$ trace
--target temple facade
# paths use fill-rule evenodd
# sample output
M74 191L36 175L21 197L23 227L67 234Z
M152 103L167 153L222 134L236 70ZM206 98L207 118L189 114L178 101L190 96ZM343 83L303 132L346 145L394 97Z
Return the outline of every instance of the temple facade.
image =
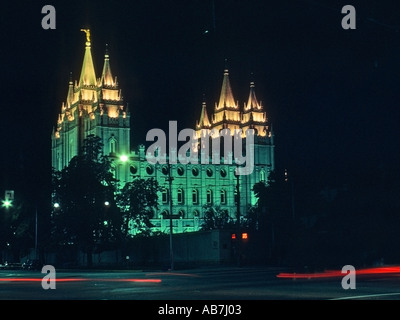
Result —
M137 146L131 146L130 113L122 96L117 79L111 72L109 53L106 49L102 73L97 77L93 63L89 30L81 30L86 32L85 51L79 80L69 80L66 101L62 103L61 110L51 136L52 144L52 165L55 170L62 170L79 151L83 140L89 135L95 135L101 138L103 143L103 152L112 160L116 177L122 186L136 178L155 178L162 188L159 197L159 209L152 218L153 230L169 233L171 220L174 233L191 232L200 230L203 221L205 204L227 210L232 218L236 219L238 211L241 217L246 217L249 208L257 203L251 188L259 181L268 181L269 174L274 168L274 135L262 103L257 99L254 82L250 83L248 96L243 104L234 99L229 77L229 69L224 69L219 100L210 113L205 100L199 103L199 120L193 120L193 145L196 150L191 157L192 161L181 161L180 157L174 154L175 161L171 161L171 152L178 152L170 149L162 154L151 153L145 146L145 142ZM251 162L251 170L240 174L236 170L243 167L233 149L238 147L238 143L242 143L242 159L247 159L246 167ZM152 161L155 157L160 161ZM253 133L250 140L249 133Z

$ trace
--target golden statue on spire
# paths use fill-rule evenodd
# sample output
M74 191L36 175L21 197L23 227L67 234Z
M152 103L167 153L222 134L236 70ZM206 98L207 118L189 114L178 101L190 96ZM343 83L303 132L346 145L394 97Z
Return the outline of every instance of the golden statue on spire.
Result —
M90 42L90 29L83 29L79 30L82 31L86 33L87 42Z

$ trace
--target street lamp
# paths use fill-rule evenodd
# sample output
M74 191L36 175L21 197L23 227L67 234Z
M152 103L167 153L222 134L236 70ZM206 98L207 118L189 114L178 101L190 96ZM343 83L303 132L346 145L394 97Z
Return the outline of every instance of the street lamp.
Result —
M35 259L39 258L38 257L37 251L38 247L38 216L37 205L35 208ZM12 201L13 200L9 199L9 196L6 191L6 199L4 200L2 200L2 207L6 208L7 209L11 207L12 207ZM12 193L12 198L13 196L13 191Z
M172 182L173 178L171 176L171 166L169 162L168 163L168 172L169 190L170 210L170 238L170 261L171 265L170 267L172 272L174 269L174 263L173 246L172 239L173 229L172 210Z
M2 207L6 208L7 209L12 206L12 201L10 200L2 200Z
M236 213L236 219L238 238L241 231L240 218L240 178L239 174L234 174L237 180L236 183L236 190L237 194L236 207L237 212ZM237 241L237 263L239 267L241 263L241 246L240 241ZM237 165L237 170L239 167L239 165Z

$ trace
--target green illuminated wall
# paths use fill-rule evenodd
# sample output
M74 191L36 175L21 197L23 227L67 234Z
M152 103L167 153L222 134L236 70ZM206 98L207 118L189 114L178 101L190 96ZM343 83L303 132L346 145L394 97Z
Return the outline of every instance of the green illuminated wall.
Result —
M145 145L130 146L130 114L125 105L117 81L112 77L108 53L105 54L103 70L100 78L95 78L90 46L90 42L86 42L85 55L79 82L70 80L66 102L62 106L57 123L52 134L52 165L57 170L62 170L77 153L84 138L91 134L101 137L104 145L104 153L112 158L116 173L116 177L122 184L136 178L155 178L164 189L159 195L160 208L152 220L156 230L169 232L169 218L164 218L170 211L168 174L167 165L147 163ZM214 128L256 128L259 134L255 138L254 160L255 168L252 174L240 176L238 181L234 174L235 164L214 164L171 164L172 190L173 225L175 233L196 231L201 228L204 204L210 204L226 209L232 218L236 218L237 206L235 200L236 186L239 182L240 194L240 211L242 216L246 214L249 207L255 204L255 199L251 189L256 182L268 180L269 172L274 169L274 147L273 136L261 105L255 98L254 85L252 82L248 101L242 121L237 119L231 122L223 117L217 121ZM238 106L227 106L225 101L234 101L229 82L229 74L225 69L221 93L219 115L225 109L237 117L241 112ZM213 128L214 113L205 124L203 116L200 125L196 126L196 130L201 129L203 124ZM85 79L97 79L94 83L85 82ZM122 155L128 157L121 160Z

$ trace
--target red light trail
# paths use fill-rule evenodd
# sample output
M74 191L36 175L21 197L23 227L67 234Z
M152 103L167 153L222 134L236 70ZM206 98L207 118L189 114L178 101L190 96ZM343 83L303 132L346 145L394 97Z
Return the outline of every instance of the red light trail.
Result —
M324 278L341 277L346 276L347 272L342 273L342 270L326 270L328 271L313 273L280 273L276 276L279 278L305 279L318 278ZM389 266L387 267L379 267L356 270L356 275L374 275L383 274L387 275L400 276L400 266Z
M135 278L131 279L106 279L98 278L100 279L79 278L59 278L54 280L57 282L85 282L91 281L96 282L128 282L149 283L160 283L163 281L160 279L139 279ZM0 282L40 282L44 279L40 278L0 278Z

